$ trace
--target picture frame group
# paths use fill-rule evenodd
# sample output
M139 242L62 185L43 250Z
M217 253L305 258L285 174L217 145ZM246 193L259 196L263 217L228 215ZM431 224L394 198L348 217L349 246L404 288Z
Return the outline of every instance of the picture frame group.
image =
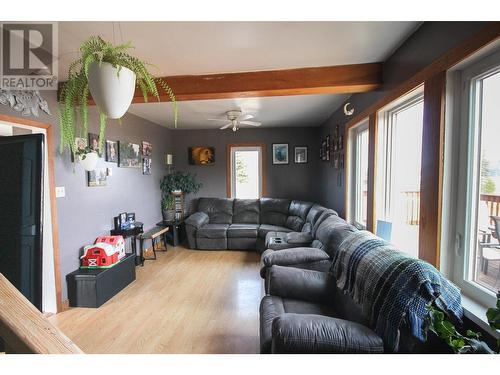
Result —
M289 164L289 143L272 143L272 159L273 165L278 165ZM304 164L308 163L308 146L294 146L294 160L293 158L295 164Z

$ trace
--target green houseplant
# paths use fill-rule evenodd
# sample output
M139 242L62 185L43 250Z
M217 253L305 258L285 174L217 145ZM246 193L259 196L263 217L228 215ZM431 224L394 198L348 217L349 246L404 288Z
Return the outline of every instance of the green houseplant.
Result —
M108 118L120 118L127 109L133 99L133 92L136 86L140 89L146 103L150 94L160 101L159 87L169 96L174 106L174 126L177 126L177 104L174 93L164 80L154 77L147 69L147 63L127 53L132 47L131 43L116 45L107 42L98 36L94 36L83 42L80 49L81 56L69 66L68 81L62 86L59 97L60 123L60 132L61 136L60 149L61 154L67 147L75 156L75 137L86 135L88 126L88 102L90 94L98 105L99 113L99 147L101 151L105 137L105 131ZM120 99L121 109L110 114L106 102L106 98L111 101Z
M197 193L202 186L202 183L196 180L196 175L186 172L178 171L164 176L160 183L162 194L162 200L161 204L162 208L162 212L164 220L169 221L168 218L175 214L175 206L172 192L180 192L183 194Z
M481 334L467 329L464 335L458 331L455 326L447 317L445 313L433 305L428 305L428 314L425 320L423 329L425 339L430 332L444 341L452 349L454 353L463 354L467 353L488 354L493 354L494 352L485 342L480 340ZM492 329L496 330L500 329L500 293L498 293L496 307L489 308L486 313L487 319L489 324ZM497 342L497 352L500 352L500 338Z

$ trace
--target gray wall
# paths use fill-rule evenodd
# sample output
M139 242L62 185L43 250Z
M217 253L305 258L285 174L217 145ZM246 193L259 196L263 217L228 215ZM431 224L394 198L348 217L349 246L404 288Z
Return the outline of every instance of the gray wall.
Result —
M444 53L459 44L467 38L473 35L487 24L483 22L424 22L421 27L406 40L384 64L383 79L384 83L380 89L372 92L352 95L348 100L358 113L362 111L385 96L392 89L409 78ZM321 181L319 194L321 203L338 211L341 216L345 217L345 171L340 172L342 184L338 187L339 172L335 170L327 163L321 163L319 170ZM339 123L341 135L344 133L344 125L351 119L345 116L341 107L322 125L319 138L323 139L328 134L333 134L334 127ZM321 140L320 139L317 143L318 148Z
M236 132L229 130L174 130L174 164L175 170L188 171L196 174L198 178L204 185L198 194L187 198L191 200L196 197L204 196L215 197L226 197L226 161L227 145L234 143L248 143L257 142L266 144L267 176L267 196L279 198L291 198L304 200L317 201L318 197L318 169L319 165L317 141L319 128L262 128L258 129L241 129ZM188 150L189 146L215 146L215 166L196 166L188 164ZM289 143L289 157L290 163L286 165L272 165L272 143ZM293 159L293 146L308 146L308 164L294 164Z
M142 169L118 168L116 163L106 163L103 158L97 165L112 168L112 176L109 176L105 187L87 187L86 172L77 164L74 170L68 151L61 155L58 150L59 142L59 129L57 117L56 94L52 92L42 92L43 97L48 100L52 116L43 114L34 120L52 124L54 133L54 148L55 180L56 186L65 186L66 197L57 199L57 207L59 238L59 250L63 300L67 298L65 275L79 267L78 255L81 247L94 241L97 236L107 234L113 226L113 217L122 212L135 212L137 220L144 222L145 227L150 227L161 219L159 181L166 172L163 162L164 152L171 152L172 133L167 129L130 114L125 116L121 125L111 119L108 125L106 138L114 140L127 140L138 144L143 140L149 141L153 144L152 165L152 175L142 175ZM97 132L97 116L94 107L89 116L90 120L89 131ZM18 113L1 104L0 113L18 117Z

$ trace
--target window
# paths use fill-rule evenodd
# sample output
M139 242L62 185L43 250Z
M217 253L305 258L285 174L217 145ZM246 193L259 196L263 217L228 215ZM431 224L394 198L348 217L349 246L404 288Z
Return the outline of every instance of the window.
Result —
M500 91L500 53L497 52L465 68L461 73L461 89L456 102L461 104L460 121L461 126L460 145L455 162L458 172L458 181L456 227L455 238L457 245L455 264L455 278L461 285L464 290L486 304L491 304L494 300L493 296L500 288L500 135L500 109L499 105Z
M379 112L379 118L377 174L377 234L391 242L401 250L418 258L419 236L420 180L421 170L423 117L423 87L420 88L394 102Z
M261 197L263 192L262 186L263 182L262 177L262 146L230 146L230 177L231 197L233 198L246 199L256 199Z
M350 153L353 157L350 166L350 179L349 184L350 188L349 207L349 219L356 225L360 227L366 228L367 222L367 206L368 184L368 146L369 138L368 121L367 119L349 130L349 141Z

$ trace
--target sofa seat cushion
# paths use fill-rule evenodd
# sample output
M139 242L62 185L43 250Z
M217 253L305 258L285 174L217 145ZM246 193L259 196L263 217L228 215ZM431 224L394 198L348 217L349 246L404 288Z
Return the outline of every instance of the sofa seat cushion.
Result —
M259 226L258 224L231 224L228 229L227 232L227 237L230 238L257 238L257 237Z
M272 324L274 319L285 313L310 314L327 315L325 316L336 317L335 311L331 307L310 302L288 299L284 299L277 296L267 295L261 300L260 309L260 333L261 353L271 353L272 333Z
M227 231L229 227L229 224L208 224L197 230L196 234L197 238L208 238L213 239L226 238Z
M262 238L266 238L267 233L270 232L282 232L287 233L292 231L288 228L281 226L272 225L266 224L261 224L259 227L258 233L258 237Z

